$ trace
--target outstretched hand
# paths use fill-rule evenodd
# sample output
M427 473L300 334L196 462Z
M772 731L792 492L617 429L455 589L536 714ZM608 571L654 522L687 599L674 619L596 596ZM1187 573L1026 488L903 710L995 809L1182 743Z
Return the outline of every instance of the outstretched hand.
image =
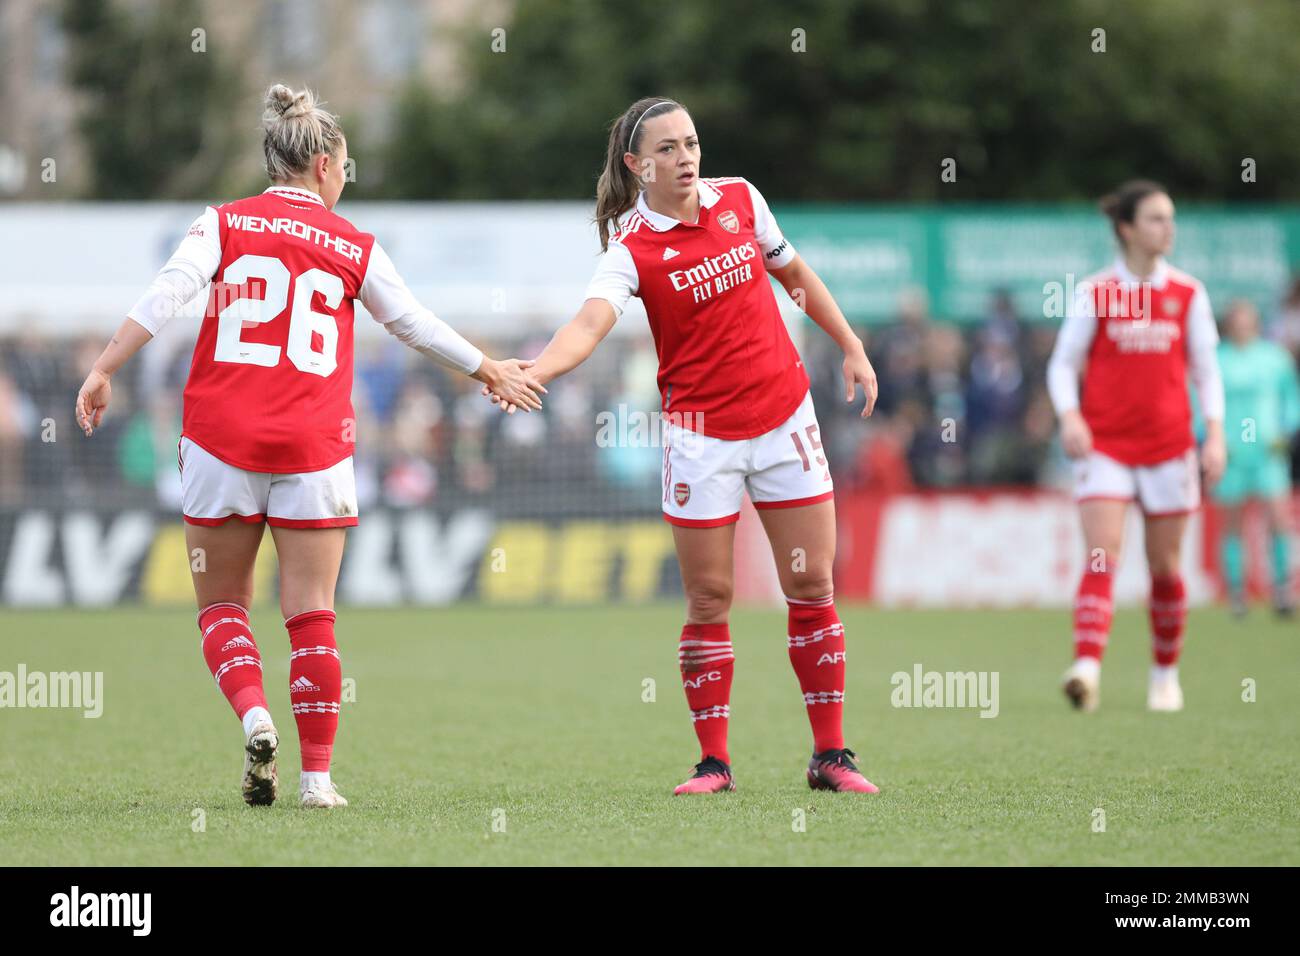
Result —
M485 358L483 364L474 377L484 383L481 393L508 414L512 414L521 407L525 412L542 408L541 396L547 393L546 388L527 370L536 364L533 360L510 359L499 361Z

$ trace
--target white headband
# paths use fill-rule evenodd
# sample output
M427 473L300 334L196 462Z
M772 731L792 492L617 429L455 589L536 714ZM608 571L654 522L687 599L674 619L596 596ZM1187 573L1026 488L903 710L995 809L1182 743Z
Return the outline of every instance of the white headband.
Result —
M628 149L631 150L635 139L635 134L640 123L648 113L659 106L666 105L678 106L674 101L661 101L654 104L643 112L634 125L631 133L629 137Z

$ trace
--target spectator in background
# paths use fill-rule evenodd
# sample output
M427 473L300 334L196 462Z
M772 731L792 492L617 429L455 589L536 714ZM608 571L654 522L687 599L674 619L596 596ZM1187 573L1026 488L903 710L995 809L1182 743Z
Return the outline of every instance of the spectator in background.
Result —
M922 375L917 389L905 399L903 408L913 427L914 437L910 459L914 476L920 484L936 487L952 487L965 482L967 469L968 422L964 376L965 342L959 330L952 325L930 325L924 338Z
M893 414L901 404L909 400L923 400L928 394L925 363L925 348L930 322L925 294L919 290L909 290L900 297L898 321L880 331L876 337L880 382L880 395L876 411Z
M388 504L401 508L420 506L431 502L438 488L438 472L435 464L438 432L443 420L443 406L436 393L425 381L409 380L402 387L393 406L393 435L392 458L384 472L383 485L384 498Z
M977 337L977 346L969 367L969 382L967 390L968 439L970 452L970 481L977 484L1001 484L1010 482L1022 462L1023 442L1021 432L1021 420L1026 404L1026 381L1013 337L1000 325L986 325Z
M0 369L0 506L13 507L22 503L24 486L24 444L35 423L34 411L26 397L17 387L12 378Z
M1222 508L1225 521L1221 559L1234 613L1241 616L1246 611L1245 558L1241 533L1245 509L1253 499L1266 513L1271 542L1273 603L1278 614L1290 616L1293 606L1290 582L1291 481L1288 457L1291 441L1300 425L1300 384L1293 355L1278 345L1259 338L1259 316L1253 304L1239 299L1229 305L1223 321L1224 337L1217 348L1225 392L1225 434L1228 445L1227 467L1212 494Z
M987 336L1000 337L1011 344L1011 348L1018 348L1023 330L1010 292L1006 289L994 290L991 300L989 313L980 330L981 338Z

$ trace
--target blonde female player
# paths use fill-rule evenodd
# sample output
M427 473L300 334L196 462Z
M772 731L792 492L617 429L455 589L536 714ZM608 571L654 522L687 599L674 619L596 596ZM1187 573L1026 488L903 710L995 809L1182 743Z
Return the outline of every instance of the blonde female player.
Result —
M241 789L248 804L271 804L279 793L276 766L278 739L263 690L261 659L249 623L254 563L265 525L269 524L279 560L280 603L291 645L289 693L302 747L301 805L314 808L345 806L328 773L339 712L341 672L334 632L333 596L348 527L358 524L352 457L353 303L356 298L394 336L443 365L482 381L523 409L540 408L540 387L525 370L531 362L492 361L416 301L375 239L331 211L343 191L347 144L336 117L317 106L312 93L275 85L268 92L263 120L265 163L273 185L262 194L205 210L96 362L76 399L77 421L88 437L101 422L111 398L110 377L210 281L211 290L184 394L180 462L187 549L205 556L193 575L202 651L213 677L243 723L246 755Z
M1181 572L1181 548L1189 514L1200 506L1200 469L1212 485L1225 468L1224 395L1216 354L1218 335L1203 284L1164 262L1174 240L1174 205L1164 189L1152 181L1131 181L1101 202L1121 247L1115 263L1081 283L1058 337L1047 373L1050 394L1058 414L1065 453L1075 461L1076 492L1087 554L1074 608L1074 661L1064 677L1064 692L1076 707L1089 711L1098 706L1100 666L1111 624L1113 575L1120 556L1127 504L1135 499L1143 511L1145 547L1151 582L1149 610L1154 662L1149 681L1148 709L1175 712L1184 706L1177 670L1187 613ZM1207 426L1199 460L1193 435L1188 383L1191 375Z
M814 746L806 777L813 788L865 792L877 789L856 769L841 729L845 674L845 635L833 603L832 574L836 530L831 478L802 361L785 330L767 274L771 273L845 352L843 371L848 402L863 385L866 417L876 401L876 377L863 347L822 282L783 238L761 194L742 178L700 179L700 141L686 108L671 99L647 98L634 103L612 124L604 170L598 182L596 219L604 252L578 315L557 332L531 371L542 384L571 370L590 356L633 294L642 298L657 347L665 439L662 510L671 523L687 601L687 618L679 639L679 664L702 759L675 794L702 793L735 789L726 739L734 658L727 619L733 591L733 535L746 488L766 528L789 607L788 649L813 729ZM807 564L791 559L798 548ZM615 236L610 230L628 212Z

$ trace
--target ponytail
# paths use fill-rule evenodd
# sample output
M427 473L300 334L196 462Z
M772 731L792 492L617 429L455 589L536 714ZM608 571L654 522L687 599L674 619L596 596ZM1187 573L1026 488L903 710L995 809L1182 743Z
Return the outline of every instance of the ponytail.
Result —
M644 133L642 122L645 118L662 115L685 107L673 100L660 97L646 97L633 104L611 124L605 164L597 183L595 221L598 228L602 251L607 251L610 237L620 218L635 206L640 190L639 179L622 159L627 152L635 153Z
M1113 230L1120 243L1124 244L1120 229L1121 222L1131 225L1134 221L1138 205L1149 196L1167 192L1161 184L1150 180L1136 179L1124 182L1113 192L1103 197L1099 203L1100 211L1111 220Z

